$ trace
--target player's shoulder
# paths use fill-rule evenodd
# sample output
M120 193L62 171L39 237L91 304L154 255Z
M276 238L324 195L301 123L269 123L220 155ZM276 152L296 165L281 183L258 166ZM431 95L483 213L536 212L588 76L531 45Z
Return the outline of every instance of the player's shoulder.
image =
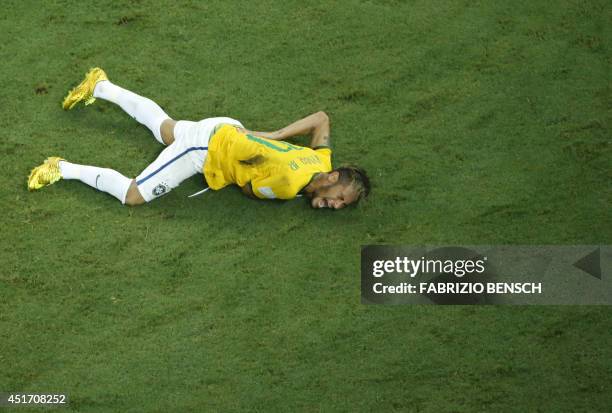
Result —
M330 146L326 145L320 145L312 148L311 149L316 153L321 156L330 157L332 153L332 149Z
M231 128L238 128L236 127L238 126L227 123L223 122L224 123L219 123L215 125L213 132L214 133L216 133L221 130L227 130Z
M324 166L325 171L328 171L332 169L332 150L330 146L324 145L321 145L311 148L315 155L318 159L320 163Z

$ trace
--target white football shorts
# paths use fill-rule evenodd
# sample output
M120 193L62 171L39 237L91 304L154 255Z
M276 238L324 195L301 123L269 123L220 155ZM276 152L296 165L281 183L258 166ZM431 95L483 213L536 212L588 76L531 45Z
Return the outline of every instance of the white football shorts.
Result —
M217 117L202 120L198 122L188 121L177 121L174 130L175 141L164 149L156 159L135 178L140 193L147 202L159 197L169 192L186 179L198 173L202 173L208 150L208 143L215 126L221 123L232 124L243 127L240 121L226 117Z

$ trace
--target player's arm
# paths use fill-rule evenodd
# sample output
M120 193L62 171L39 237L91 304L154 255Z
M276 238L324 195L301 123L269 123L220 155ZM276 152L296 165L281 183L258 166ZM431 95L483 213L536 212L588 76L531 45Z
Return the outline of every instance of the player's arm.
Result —
M248 183L241 187L243 193L249 197L254 199L258 199L257 197L253 192L252 186L250 182L248 182Z
M261 132L245 130L243 131L274 140L282 140L297 136L309 135L312 137L310 147L330 146L330 123L329 118L325 112L320 111L297 121L279 130L272 132Z

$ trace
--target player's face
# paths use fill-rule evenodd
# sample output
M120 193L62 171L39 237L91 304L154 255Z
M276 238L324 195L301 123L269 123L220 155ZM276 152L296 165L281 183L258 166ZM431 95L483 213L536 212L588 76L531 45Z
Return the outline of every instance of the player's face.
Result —
M356 201L359 195L352 184L345 185L338 183L331 185L325 186L317 189L314 193L311 200L311 206L314 208L325 208L340 209Z

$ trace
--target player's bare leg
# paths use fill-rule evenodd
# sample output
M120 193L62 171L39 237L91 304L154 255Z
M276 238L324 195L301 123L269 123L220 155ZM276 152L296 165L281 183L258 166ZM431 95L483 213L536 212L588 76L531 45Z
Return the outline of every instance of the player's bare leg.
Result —
M142 196L139 190L137 185L136 180L132 180L128 190L124 204L131 206L143 205L146 201Z
M161 125L161 137L163 141L167 146L174 142L175 138L174 137L174 128L177 122L170 118L163 121Z

